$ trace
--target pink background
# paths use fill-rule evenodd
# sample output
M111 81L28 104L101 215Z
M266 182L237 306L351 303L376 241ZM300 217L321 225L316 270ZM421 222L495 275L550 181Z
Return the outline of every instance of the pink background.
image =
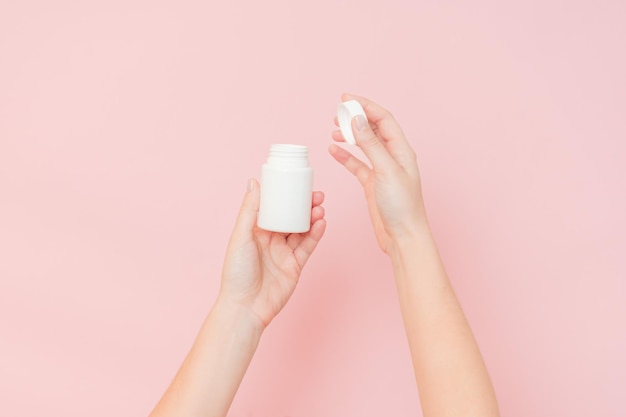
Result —
M268 329L232 408L232 415L280 417L413 416L420 412L389 263L376 247L359 186L327 153L335 107L343 91L365 94L393 111L418 153L431 222L447 268L488 364L504 416L626 416L626 268L623 256L626 249L626 58L626 1L523 2L466 1L246 1L56 1L2 0L0 7L0 416L147 415L177 370L217 292L223 253L248 177L258 176L270 143L289 142L309 145L317 189L326 191L327 235L309 264L290 303Z

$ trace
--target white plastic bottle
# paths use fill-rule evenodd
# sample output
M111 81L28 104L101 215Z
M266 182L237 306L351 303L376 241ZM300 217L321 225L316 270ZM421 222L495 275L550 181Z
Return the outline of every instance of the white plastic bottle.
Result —
M287 144L273 144L270 149L269 156L262 168L260 194L260 206L257 221L258 227L270 231L288 233L299 233L306 232L310 229L312 198L313 171L308 162L308 150L306 146Z

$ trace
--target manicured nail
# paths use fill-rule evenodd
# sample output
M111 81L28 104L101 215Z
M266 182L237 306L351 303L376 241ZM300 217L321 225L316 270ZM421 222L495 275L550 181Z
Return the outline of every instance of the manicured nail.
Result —
M248 179L247 186L247 191L250 192L254 190L255 184L253 179Z
M359 115L355 116L355 122L356 126L359 131L364 131L365 129L368 125L367 120L362 115Z

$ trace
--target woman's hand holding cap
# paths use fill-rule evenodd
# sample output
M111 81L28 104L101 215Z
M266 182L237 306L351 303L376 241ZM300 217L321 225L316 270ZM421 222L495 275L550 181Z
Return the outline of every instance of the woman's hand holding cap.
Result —
M339 104L337 112L337 119L343 136L346 142L355 145L356 141L353 134L351 122L354 117L361 114L367 121L367 117L363 108L357 100L349 100Z

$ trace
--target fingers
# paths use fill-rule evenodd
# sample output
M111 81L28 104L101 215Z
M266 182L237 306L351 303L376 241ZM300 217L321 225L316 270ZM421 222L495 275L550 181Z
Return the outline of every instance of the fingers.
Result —
M306 234L301 237L301 240L294 250L294 255L300 267L303 267L316 247L325 232L326 226L326 220L322 218L313 223L310 230Z
M352 119L352 129L356 140L356 144L361 148L371 162L375 170L385 172L393 168L395 162L393 158L390 154L381 138L373 131L363 116L358 115Z
M391 156L402 166L406 169L416 167L416 160L414 151L406 139L400 126L391 113L376 103L366 98L350 94L344 94L341 101L356 100L360 103L364 110L370 123L370 127L374 127L373 130L384 143ZM333 132L333 139L338 140L336 136Z
M233 233L233 235L242 235L251 234L257 220L257 214L259 207L260 199L259 184L256 179L249 179L248 182L247 191L242 202Z
M346 141L341 130L342 129L337 129L332 132L332 138L334 141L341 142L346 142ZM377 129L376 125L370 123L370 127L372 127L372 129Z
M325 215L325 211L324 207L320 206L315 206L317 207L313 207L311 214L311 224L315 223L318 220L323 219Z
M353 174L362 185L364 185L371 171L369 167L366 164L355 157L350 153L341 147L335 144L331 144L329 148L329 152L331 156L346 168L349 172Z
M321 205L324 199L324 193L317 191L313 193L313 205L311 213L311 225L324 218L325 214L325 209ZM305 233L299 233L285 234L286 241L288 246L294 251L297 247L310 231Z
M344 138L342 133L340 129L339 129L332 131L332 139L339 142L345 142L345 138Z
M324 200L324 193L320 191L315 191L313 192L312 201L312 205L313 207L318 206L322 204Z

